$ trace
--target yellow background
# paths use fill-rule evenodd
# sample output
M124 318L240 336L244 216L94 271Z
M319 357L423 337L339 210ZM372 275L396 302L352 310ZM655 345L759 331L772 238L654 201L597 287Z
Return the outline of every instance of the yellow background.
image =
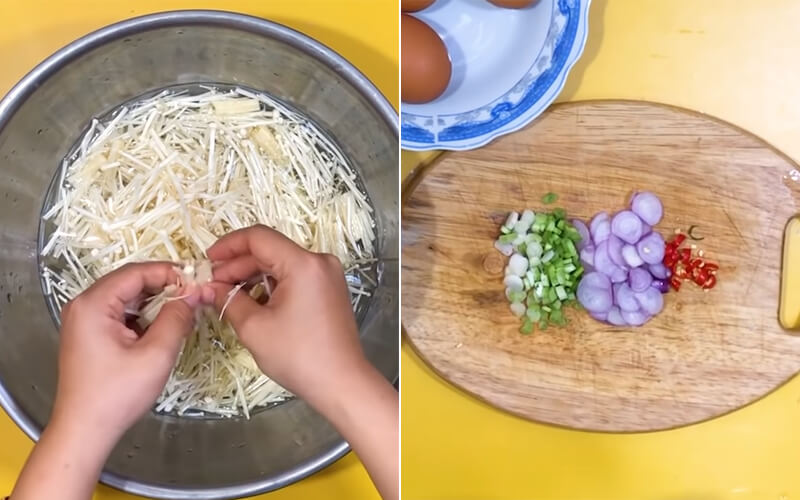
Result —
M402 494L405 500L544 499L690 500L753 499L787 500L800 498L800 380L796 379L764 399L725 417L681 429L650 434L620 435L577 432L531 423L496 410L451 387L432 373L405 344L402 353ZM695 109L729 121L750 130L798 160L800 151L800 4L797 0L593 0L590 15L589 39L583 56L571 73L560 99L627 98L658 101ZM404 177L425 155L404 153L402 171Z
M311 36L339 52L369 77L396 108L399 100L398 58L398 0L242 0L212 1L150 0L55 0L51 1L15 0L0 0L0 17L3 21L0 37L0 93L4 93L35 65L67 43L93 30L122 19L156 11L189 8L209 8L236 11L259 16L290 26ZM353 453L348 455L334 465L301 482L266 496L271 500L290 499L373 499L378 497L363 467ZM32 444L4 413L0 410L0 498L10 492ZM101 485L93 498L99 500L135 498Z

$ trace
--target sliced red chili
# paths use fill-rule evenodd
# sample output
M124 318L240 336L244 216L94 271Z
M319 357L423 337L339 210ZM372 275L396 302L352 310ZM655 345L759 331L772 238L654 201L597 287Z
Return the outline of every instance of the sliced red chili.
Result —
M703 289L709 289L713 288L716 284L717 280L715 275L711 275L708 279L702 286Z
M692 272L696 269L703 268L704 266L704 262L702 259L698 258L690 261L690 262L687 266L687 271L691 273Z
M688 266L691 260L691 249L689 248L684 248L679 250L680 260L683 264Z
M706 261L700 257L693 257L693 252L691 248L680 248L687 236L683 233L678 233L672 240L665 245L665 251L663 263L671 273L670 284L676 291L679 290L684 280L690 279L699 286L704 289L708 289L713 288L716 284L716 278L715 273L719 268L718 264Z
M694 281L697 285L701 286L705 286L711 276L710 272L705 269L699 269L697 273L694 276Z

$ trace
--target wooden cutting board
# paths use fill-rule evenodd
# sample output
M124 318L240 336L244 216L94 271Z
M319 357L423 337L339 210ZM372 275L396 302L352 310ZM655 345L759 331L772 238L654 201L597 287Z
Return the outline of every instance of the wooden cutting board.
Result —
M685 425L724 414L756 400L784 383L800 369L800 338L780 328L777 317L783 228L797 210L800 193L796 165L763 141L731 125L694 112L644 102L592 101L554 106L530 126L477 150L444 154L435 164L417 173L405 187L402 217L402 318L408 340L437 373L459 387L493 405L526 418L572 428L608 431L648 431ZM491 247L509 210L542 209L541 196L552 191L560 196L556 205L565 208L569 216L587 219L597 212L622 210L633 190L652 190L662 198L666 215L657 229L669 239L675 229L697 225L705 239L698 243L708 258L719 262L718 285L707 294L687 282L680 291L667 294L664 312L641 328L614 328L591 319L585 312L570 310L568 326L524 336L518 332L519 320L510 313L502 285L504 258Z

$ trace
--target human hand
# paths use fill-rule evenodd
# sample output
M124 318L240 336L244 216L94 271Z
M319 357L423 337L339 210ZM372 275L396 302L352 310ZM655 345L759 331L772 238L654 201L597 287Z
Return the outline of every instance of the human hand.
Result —
M112 446L121 435L152 406L163 388L180 350L184 338L192 329L194 322L194 309L203 299L210 301L211 291L191 286L182 291L186 298L167 302L141 337L125 325L125 307L147 294L157 293L167 285L176 283L177 275L170 263L153 262L126 265L102 278L65 306L62 312L58 386L51 423L70 422L66 426L74 429L80 422L80 429L91 429L90 435L99 437Z
M319 409L330 402L330 397L339 391L337 384L345 384L350 376L369 371L360 343L341 263L335 256L308 252L277 231L259 225L235 231L221 238L207 250L207 256L216 263L214 270L215 305L220 311L227 300L231 285L265 272L277 282L267 303L261 305L244 292L236 293L224 311L224 317L231 323L243 345L252 353L260 369L289 390Z

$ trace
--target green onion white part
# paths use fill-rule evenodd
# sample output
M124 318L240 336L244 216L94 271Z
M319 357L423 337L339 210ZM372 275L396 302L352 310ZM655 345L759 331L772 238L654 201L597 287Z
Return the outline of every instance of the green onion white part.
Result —
M510 257L505 270L504 284L511 311L515 316L523 318L522 333L532 333L535 324L544 329L551 323L563 325L566 320L562 312L563 305L577 305L575 292L583 270L575 244L581 240L580 233L566 220L563 209L556 209L551 214L544 213L536 214L530 210L510 213L494 246L501 252Z

